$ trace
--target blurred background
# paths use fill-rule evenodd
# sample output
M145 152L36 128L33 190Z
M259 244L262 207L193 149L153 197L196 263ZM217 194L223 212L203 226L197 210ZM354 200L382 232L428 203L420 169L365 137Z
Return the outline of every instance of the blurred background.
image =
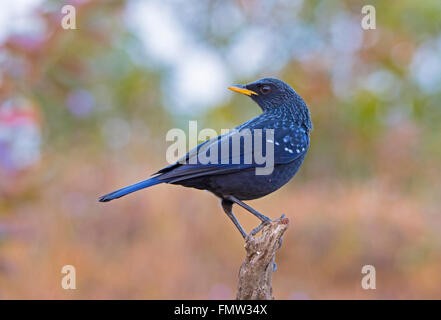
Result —
M249 99L226 90L229 84L250 82L265 76L278 77L291 85L308 103L314 124L309 154L295 179L278 192L249 204L274 219L285 213L292 221L277 257L278 269L273 276L274 296L280 299L326 299L357 298L364 299L441 298L441 4L439 0L404 1L196 0L59 1L17 0L2 5L0 12L0 299L106 299L229 299L235 297L238 271L244 256L243 239L220 208L217 198L206 192L164 184L104 205L96 200L101 195L144 178L165 165L166 132L173 127L188 130L188 120L197 120L200 128L229 129L259 114L259 108ZM367 3L376 6L376 30L361 29L361 7ZM63 290L60 286L64 264L76 266L77 290ZM76 8L76 31L61 28L61 7L69 3ZM376 267L377 290L361 289L362 266L371 265ZM237 207L235 213L248 231L259 222Z

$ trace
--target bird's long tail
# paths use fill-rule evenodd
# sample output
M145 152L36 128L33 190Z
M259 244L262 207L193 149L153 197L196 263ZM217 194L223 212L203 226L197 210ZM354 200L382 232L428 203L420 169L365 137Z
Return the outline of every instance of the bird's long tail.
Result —
M160 180L155 177L154 177L147 180L143 181L137 183L117 190L103 196L99 198L100 203L101 202L106 202L119 198L136 191L164 182Z

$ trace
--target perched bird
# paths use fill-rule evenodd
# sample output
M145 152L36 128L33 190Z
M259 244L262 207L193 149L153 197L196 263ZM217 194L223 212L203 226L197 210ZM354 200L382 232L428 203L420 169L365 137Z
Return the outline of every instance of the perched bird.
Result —
M245 239L247 235L232 212L233 203L237 204L252 213L264 223L271 220L242 201L260 198L278 189L284 185L295 175L302 163L309 147L310 141L309 135L312 128L309 110L301 97L288 85L280 80L272 78L265 78L245 85L236 85L228 88L234 91L247 95L260 106L263 113L239 126L230 132L204 142L199 145L175 163L155 172L151 178L115 191L101 197L98 201L105 202L119 198L133 192L162 183L175 184L209 191L221 199L221 206ZM206 154L219 153L221 144L239 137L246 130L251 133L258 132L257 128L263 131L272 129L273 135L269 140L268 135L262 136L265 141L266 151L273 150L273 170L268 174L257 174L256 168L264 166L251 157L252 161L244 161L256 151L257 146L255 140L250 148L243 147L237 152L227 149L228 153L217 157L216 163L202 163L197 159L202 149Z

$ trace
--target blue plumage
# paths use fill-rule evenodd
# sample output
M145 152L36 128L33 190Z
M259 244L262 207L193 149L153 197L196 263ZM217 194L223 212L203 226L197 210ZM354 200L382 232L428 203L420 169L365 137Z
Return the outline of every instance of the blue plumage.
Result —
M248 210L264 222L270 220L241 201L248 200L262 197L278 189L289 181L295 174L301 165L309 147L309 133L312 129L309 111L302 98L289 86L280 80L269 78L265 78L247 85L231 87L232 90L249 95L262 109L263 113L239 126L232 132L202 143L174 164L168 166L156 172L152 178L118 190L101 197L98 201L105 202L119 198L133 192L161 183L177 184L189 187L210 191L221 199L224 210L245 238L246 234L232 213L232 204L236 203ZM226 155L219 152L225 140L233 140L248 130L252 135L260 130L264 132L269 129L273 129L274 137L268 138L265 134L261 137L266 144L270 143L274 151L274 170L269 175L257 175L255 169L263 165L255 161L256 149L254 139L252 149L241 148L238 152L234 152L230 149ZM218 154L216 163L201 163L197 155L202 150L207 154Z
M117 190L103 196L99 198L100 203L101 202L106 202L122 197L126 195L142 189L144 189L157 184L163 183L164 181L159 180L155 177L152 178L148 179L134 184Z

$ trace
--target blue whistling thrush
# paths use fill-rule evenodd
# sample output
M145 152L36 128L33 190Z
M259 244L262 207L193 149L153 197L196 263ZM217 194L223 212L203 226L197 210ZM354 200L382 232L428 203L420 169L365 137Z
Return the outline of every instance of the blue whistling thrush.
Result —
M280 80L272 78L265 78L246 85L236 85L228 88L234 91L247 95L259 105L263 113L225 134L201 143L178 161L156 172L151 178L123 188L102 196L98 201L106 202L119 198L133 192L162 183L175 184L209 191L221 199L221 206L245 239L247 235L232 212L233 203L237 204L249 211L262 221L261 225L271 220L242 201L256 199L275 191L284 185L296 174L304 159L310 144L309 134L312 129L312 125L308 108L302 98L288 85ZM240 147L239 152L233 152L228 145L226 156L219 151L227 140L232 141L238 137L239 141L247 135L242 133L268 132L272 128L271 140L267 134L260 134L266 143L263 147L266 151L273 150L273 166L270 174L257 174L257 169L263 165L255 161L255 157L250 161L244 161L256 153L257 146L254 140L250 148ZM219 154L217 161L202 163L197 157L203 149L205 154Z

